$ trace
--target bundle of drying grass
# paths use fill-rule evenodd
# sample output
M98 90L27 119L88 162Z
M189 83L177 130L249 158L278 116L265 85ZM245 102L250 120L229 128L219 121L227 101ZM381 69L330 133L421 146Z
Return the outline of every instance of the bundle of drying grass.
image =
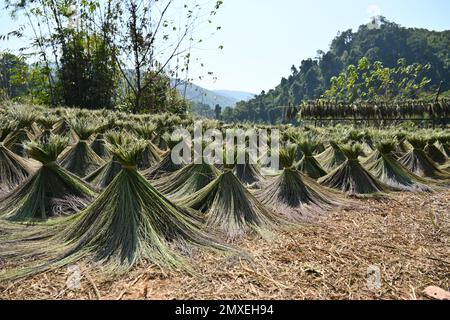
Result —
M251 159L251 155L249 153L246 149L237 149L237 160L242 158L244 163L238 163L241 161L235 161L237 162L233 169L233 172L240 181L245 185L251 187L259 187L264 180L264 178L260 171L260 167L256 164L258 159Z
M64 136L70 133L71 129L70 125L69 124L66 120L66 119L63 118L61 119L53 125L52 132L53 133L57 135Z
M429 178L439 180L446 180L450 178L448 174L439 168L437 164L431 159L427 155L424 150L427 144L427 139L423 137L415 136L408 137L408 142L412 145L412 149L399 159L399 163L416 175L420 177Z
M173 139L169 136L165 136L164 139L165 140L169 150L162 159L157 165L146 170L142 173L144 177L148 180L156 180L162 178L175 172L181 169L184 165L174 163L172 159L172 155L170 151L177 145L182 142L182 139Z
M358 196L359 195L369 195L382 193L388 191L388 187L374 177L366 170L362 166L358 158L362 153L362 146L359 144L347 144L340 146L340 148L347 160L340 166L326 176L320 179L319 183L324 186L339 190L350 195Z
M233 172L234 165L224 165L224 172L221 174L204 188L180 201L181 204L202 212L206 215L207 226L224 232L228 240L233 240L244 235L250 231L263 235L268 231L277 225L277 218L273 213L269 211L245 188Z
M30 132L25 129L21 129L16 131L8 137L8 139L4 141L4 144L8 146L8 150L9 149L16 154L21 156L24 157L28 157L27 153L25 149L25 145L28 141L29 143L33 137L33 136Z
M320 154L315 157L318 162L319 162L324 170L329 172L335 169L341 165L346 161L346 157L340 149L339 144L335 141L330 141L329 143L330 145L324 152Z
M295 163L296 145L291 147L279 150L279 155L280 163L283 168L282 174L272 180L259 191L255 194L264 206L265 205L285 216L290 220L295 221L301 221L312 215L319 214L334 207L339 206L345 203L336 193L321 186L314 180L302 174L295 169Z
M427 142L427 144L425 148L424 149L425 153L427 154L429 158L439 165L443 165L447 163L447 158L445 154L436 146L437 141L437 137L430 137Z
M61 120L58 116L51 114L46 113L46 114L43 115L37 118L35 124L36 124L43 130L52 130L57 123Z
M63 168L80 177L86 177L104 164L104 160L99 157L91 148L88 140L95 131L95 128L89 125L86 120L80 119L76 119L71 122L72 128L72 135L75 140L75 144L72 145L63 152L58 159L58 161Z
M204 161L201 163L196 163L194 162L171 174L154 181L153 185L161 192L170 198L177 199L183 198L192 194L204 188L205 187L220 175L220 171L213 165L208 164Z
M407 138L407 133L406 133L402 131L395 133L395 137L398 141L396 149L394 153L396 160L400 159L404 155L411 150L411 145L408 143Z
M106 188L122 170L122 166L116 157L114 156L109 158L108 162L92 173L85 178L84 180L88 182L95 187L102 189ZM106 148L108 144L114 146L124 145L123 135L120 132L110 131L106 133L104 141ZM108 149L108 154L110 154Z
M0 280L13 279L31 275L51 269L75 263L83 259L99 264L104 272L110 273L125 272L137 264L148 261L162 267L190 269L181 252L190 252L193 248L224 249L226 248L214 240L201 229L203 221L194 211L187 210L173 204L156 191L145 178L141 176L137 170L137 162L139 155L146 147L146 143L124 133L124 144L119 146L107 145L110 151L120 162L123 169L110 185L92 204L83 211L69 219L62 220L59 224L40 237L34 236L34 242L27 239L25 244L21 241L9 242L9 248L1 247L0 257L9 256L14 262L21 261L25 257L34 263L30 265L0 273Z
M301 161L297 165L297 169L301 172L305 174L309 177L316 180L326 175L327 173L325 170L319 163L314 156L314 155L317 150L320 143L313 139L302 139L297 142L299 148L302 152L304 156Z
M411 173L399 163L397 161L394 153L398 143L394 140L387 140L383 139L375 143L376 150L363 164L368 171L376 178L385 184L391 187L395 190L401 191L418 192L429 192L433 190L425 184L426 181Z
M24 129L31 129L31 126L35 121L38 117L38 113L34 111L32 107L18 106L11 109L10 112L13 118L17 123L17 128Z
M86 177L83 179L88 182L93 186L97 188L102 189L106 188L114 179L118 175L122 169L121 165L117 158L113 156L109 161Z
M105 160L109 159L110 155L106 146L106 142L103 134L99 133L95 137L94 141L90 144L91 149L101 158Z
M159 149L152 141L155 136L155 133L157 126L151 123L142 124L133 126L134 131L143 139L145 140L147 144L145 149L143 151L139 156L138 165L139 170L145 170L157 165L157 164L161 162L161 158L165 153Z
M438 141L437 143L440 150L445 154L447 158L450 158L450 134L442 134L437 137Z
M95 196L95 192L87 184L77 177L60 167L56 162L57 157L62 150L67 146L67 140L56 136L51 136L46 144L31 142L25 146L30 157L40 162L42 166L18 187L0 200L0 216L14 221L35 220L40 220L52 217L71 214L85 207Z
M13 152L7 148L3 142L0 142L0 194L6 193L10 191L16 187L22 182L31 174L36 170L36 165L30 160L21 157ZM10 136L6 136L5 139L6 141L10 140Z

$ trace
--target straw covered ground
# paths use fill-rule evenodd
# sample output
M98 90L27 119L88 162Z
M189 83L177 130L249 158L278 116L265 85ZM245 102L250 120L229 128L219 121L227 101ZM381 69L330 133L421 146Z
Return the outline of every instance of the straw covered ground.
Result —
M81 275L80 287L68 289L67 284L76 274L66 268L41 274L34 277L0 285L0 299L237 299L427 299L422 290L431 285L450 290L450 190L429 194L395 193L384 199L373 199L355 200L356 204L349 209L334 211L311 222L268 239L248 237L236 244L245 252L230 255L202 253L192 259L197 275L187 275L183 273L169 273L150 265L137 267L133 271L115 279L106 279L92 266L80 265ZM381 275L381 286L368 286L373 278L367 273L378 268Z

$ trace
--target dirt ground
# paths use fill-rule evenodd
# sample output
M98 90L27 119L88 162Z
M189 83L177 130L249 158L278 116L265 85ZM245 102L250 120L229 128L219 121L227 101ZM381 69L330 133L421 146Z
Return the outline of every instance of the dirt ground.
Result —
M0 284L0 299L220 299L427 299L422 290L431 285L449 290L450 282L450 191L443 191L432 194L391 194L389 198L357 200L352 209L341 209L319 218L315 221L275 235L271 240L251 237L234 244L244 251L240 254L200 254L193 259L193 266L198 274L194 275L165 271L150 265L142 266L123 276L112 279L103 279L96 269L81 265L81 287L69 289L67 285L76 274L76 270L66 268L11 283Z

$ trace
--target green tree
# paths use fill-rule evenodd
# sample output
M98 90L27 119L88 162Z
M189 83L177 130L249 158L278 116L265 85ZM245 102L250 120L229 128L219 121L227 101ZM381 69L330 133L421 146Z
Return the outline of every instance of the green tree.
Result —
M9 98L15 98L25 94L27 90L27 80L28 66L25 62L23 58L10 53L4 52L0 54L0 88L4 93L5 96Z

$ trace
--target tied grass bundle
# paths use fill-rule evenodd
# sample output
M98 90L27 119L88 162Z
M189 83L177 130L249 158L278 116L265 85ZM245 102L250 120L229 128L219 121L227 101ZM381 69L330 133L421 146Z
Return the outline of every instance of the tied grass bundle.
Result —
M111 157L109 152L106 146L106 143L105 138L103 134L97 134L94 140L90 145L91 149L101 158L105 160L109 159Z
M9 149L16 154L22 157L28 157L27 152L25 148L26 143L31 141L33 137L31 133L24 129L19 129L19 130L10 135L4 142L4 144L9 147L7 148Z
M450 158L450 134L439 134L437 140L438 138L438 140L437 144L439 148L444 154L447 158Z
M240 181L234 174L231 168L227 168L223 173L203 189L180 201L184 205L204 213L206 218L206 222L207 226L224 232L227 238L231 240L241 237L250 231L263 235L277 225L277 218L273 213L269 211L244 187Z
M84 120L76 120L72 122L72 135L75 140L75 144L66 149L59 157L58 161L63 168L76 175L79 177L84 178L96 170L104 164L104 160L95 153L89 145L88 140L95 130L95 128L91 126Z
M19 221L42 220L52 217L71 214L83 208L92 200L95 195L95 191L79 178L60 167L56 162L57 157L67 144L67 140L56 136L51 136L46 144L31 142L26 145L27 152L31 158L41 162L42 166L16 189L1 199L0 212L1 217L14 221Z
M397 143L396 140L386 140L382 139L375 144L376 149L373 153L363 164L370 173L380 181L398 191L419 192L429 192L433 190L425 184L426 181L411 173L399 163L397 161L394 154L397 147Z
M65 136L69 134L71 130L70 124L66 121L67 120L63 118L61 119L53 125L52 132L54 134L62 136Z
M299 171L305 174L309 177L316 180L326 175L327 173L325 170L314 157L314 153L317 151L320 144L318 141L311 139L302 139L298 141L298 147L304 155L301 161L298 163L297 168Z
M16 187L30 176L36 169L36 165L31 161L27 159L23 158L9 150L1 141L0 144L0 193L6 193L10 191Z
M106 163L98 169L86 177L84 180L88 182L96 188L103 189L109 186L109 185L120 172L122 170L122 166L118 160L116 156L112 156L107 163ZM124 139L125 135L120 132L110 131L105 134L104 139L104 143L106 148L108 149L108 143L111 149L111 146L119 146L125 143ZM106 151L110 154L109 150Z
M139 156L138 165L139 170L146 170L156 165L161 162L161 156L165 153L159 149L152 141L155 136L155 133L157 126L151 123L147 123L134 126L134 131L142 138L146 141L146 146Z
M169 136L165 135L163 139L166 143L169 149L164 156L160 162L154 167L148 169L143 172L143 176L148 180L155 180L160 179L173 173L181 169L184 166L180 164L175 164L172 160L172 155L170 151L176 146L180 143L183 143L182 139L173 139Z
M290 220L295 221L302 221L308 217L314 215L319 214L334 207L344 205L344 201L336 193L321 186L314 180L302 174L296 170L294 165L295 161L296 147L292 146L280 150L279 155L283 170L281 174L266 185L256 195L263 205L267 206L285 216Z
M339 144L335 141L330 141L329 143L330 145L324 152L316 156L316 159L321 165L324 170L329 172L335 169L341 165L346 161L346 158L344 154L340 149Z
M0 258L7 256L12 258L16 263L25 257L34 262L20 268L8 270L0 275L0 280L13 279L28 276L54 268L76 263L82 259L98 263L104 272L125 272L137 264L148 261L162 267L189 269L187 262L181 253L196 248L222 250L226 248L203 231L201 227L203 220L197 216L196 212L181 208L164 198L136 169L138 156L146 146L145 142L123 132L125 136L123 145L108 145L109 150L120 162L123 169L114 180L94 202L83 211L69 219L64 220L40 237L29 237L36 240L9 241L10 248L1 248Z
M415 136L410 136L407 141L414 147L402 157L399 159L399 163L416 175L423 178L429 178L437 180L446 180L450 179L450 177L445 171L441 170L435 162L426 154L424 150L427 145L427 139L423 137Z
M114 179L118 175L122 169L122 167L119 161L117 161L117 158L113 156L109 161L92 173L83 179L88 182L93 186L97 188L102 189L106 188Z
M260 169L258 165L251 163L252 162L256 163L258 161L251 161L249 152L245 149L238 149L236 154L237 158L236 157L236 162L239 158L244 157L245 163L236 163L236 164L233 169L233 172L240 182L247 186L252 187L258 187L264 180L264 178L260 171Z
M447 162L447 158L445 154L436 146L437 138L429 138L426 146L424 149L425 152L429 158L439 165L445 165Z
M142 153L140 154L138 164L138 168L141 170L145 170L151 168L151 167L157 165L160 161L161 163L161 157L163 153L162 151L158 149L158 147L154 145L151 141L147 141L146 146Z
M50 114L46 114L37 118L36 122L44 131L47 130L52 130L55 125L61 120L58 116Z
M201 164L192 163L173 173L154 182L154 185L158 190L172 199L180 199L199 191L205 187L220 175L220 171L212 165L208 165L203 160Z
M362 154L362 146L359 144L348 144L340 147L341 151L343 152L347 159L342 165L319 180L319 183L324 186L339 190L350 195L358 196L363 195L373 195L383 193L388 191L388 187L374 177L365 169L363 167L357 158Z

